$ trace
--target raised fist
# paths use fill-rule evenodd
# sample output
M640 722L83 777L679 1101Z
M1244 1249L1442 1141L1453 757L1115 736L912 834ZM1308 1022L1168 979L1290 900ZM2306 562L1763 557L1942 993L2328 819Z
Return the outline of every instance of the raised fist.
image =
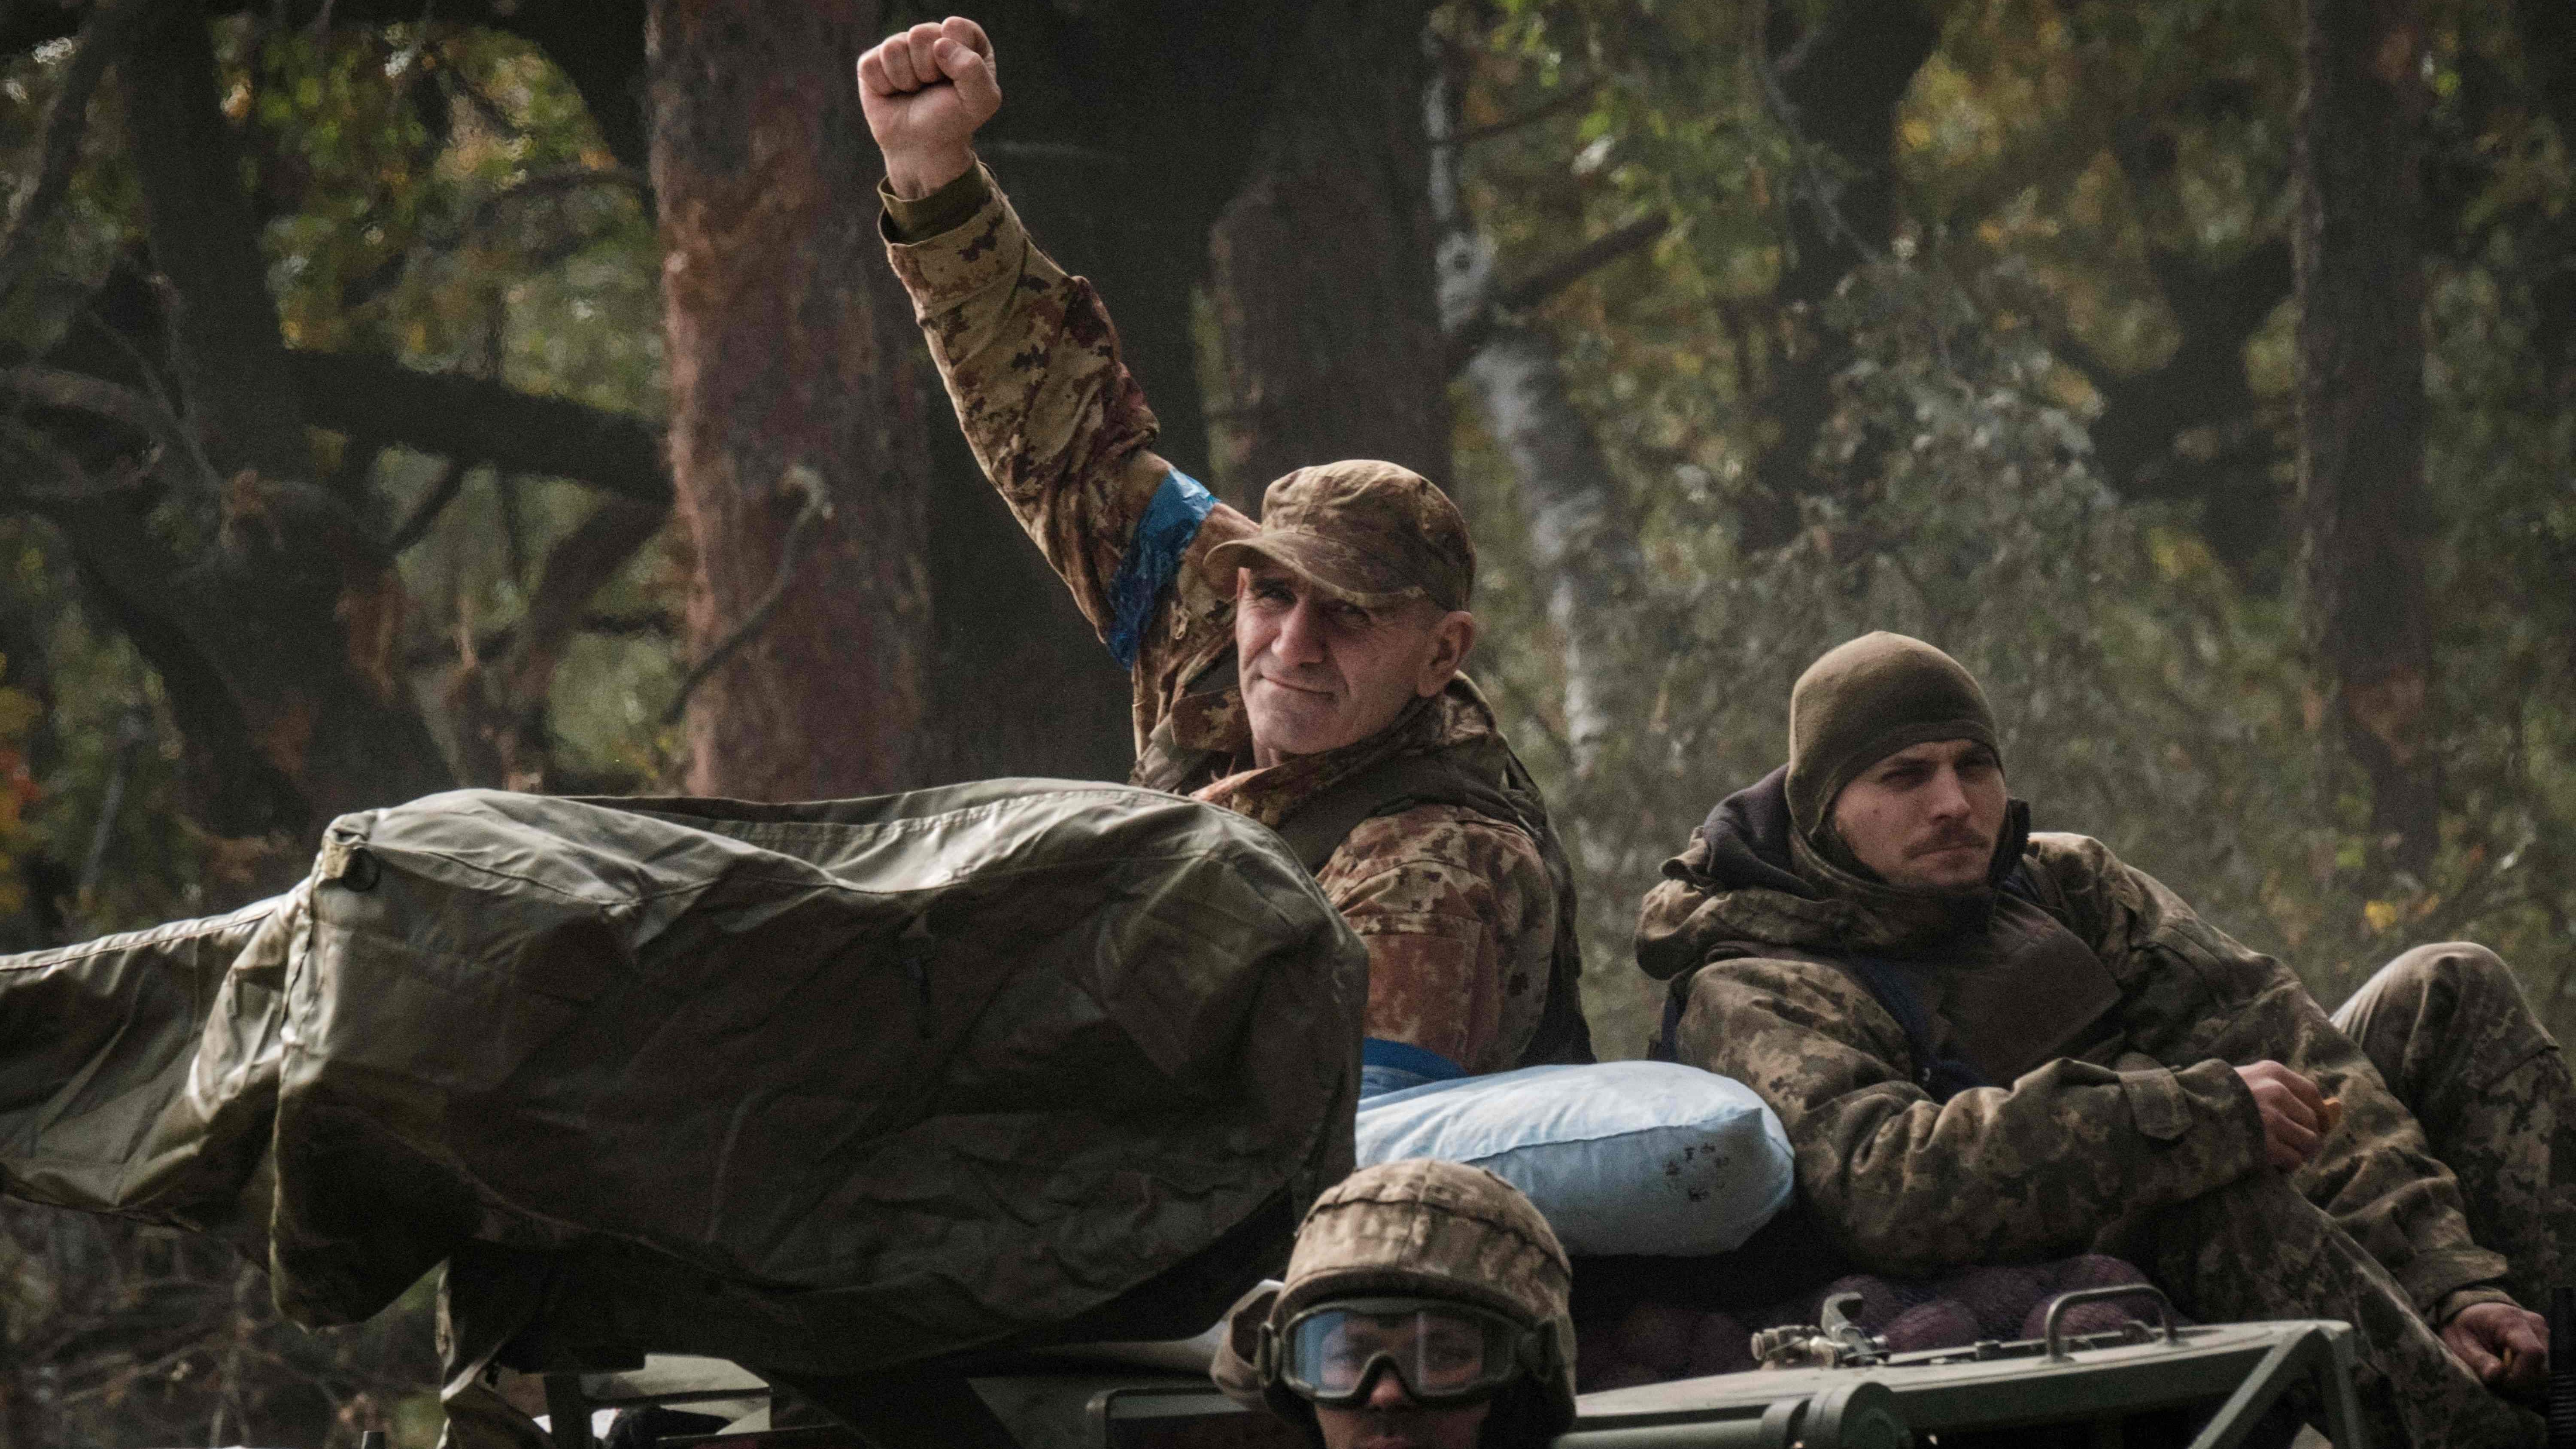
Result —
M923 23L894 34L863 55L857 65L858 87L866 119L886 160L889 185L898 196L918 199L954 179L975 164L970 138L999 109L1001 97L991 43L979 25L959 16L935 24Z

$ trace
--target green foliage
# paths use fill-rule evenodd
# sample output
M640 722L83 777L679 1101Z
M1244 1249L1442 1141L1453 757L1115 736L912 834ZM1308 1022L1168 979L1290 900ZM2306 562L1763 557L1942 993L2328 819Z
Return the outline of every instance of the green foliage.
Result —
M2532 340L2531 286L2564 256L2567 151L2527 104L2445 104L2477 176L2433 292L2430 372L2444 845L2427 879L2386 878L2370 865L2366 784L2335 748L2282 567L2231 573L2192 507L2121 499L2092 471L2086 433L2100 396L2070 352L2128 372L2158 364L2178 340L2149 249L2222 264L2281 227L2295 86L2294 7L2221 1L2146 6L1983 0L1943 7L1942 45L1914 80L1893 127L1905 218L1883 261L1850 276L1824 322L1854 346L1815 459L1829 486L1802 500L1798 536L1760 552L1738 543L1746 466L1763 444L1781 319L1766 294L1785 243L1780 178L1831 159L1807 153L1764 106L1749 54L1758 6L1665 7L1642 0L1520 0L1487 15L1470 121L1533 113L1579 85L1593 88L1574 111L1483 141L1469 154L1474 201L1508 272L1529 270L1648 204L1669 207L1678 227L1649 257L1610 267L1549 306L1571 376L1626 487L1650 570L1629 637L1636 723L1578 773L1554 715L1563 686L1507 467L1464 406L1458 465L1487 565L1492 626L1480 663L1583 847L1589 1004L1605 1051L1638 1052L1661 1000L1628 959L1636 900L1711 807L1783 759L1788 686L1823 648L1874 627L1932 638L1981 675L2005 724L2008 772L2042 827L2097 835L2249 942L2283 955L2330 1001L2407 944L2465 935L2497 945L2554 1013L2576 957L2576 757L2569 728L2576 703L2576 499L2565 483L2576 418ZM2277 435L2275 486L2287 487L2288 308L2247 348L2257 430ZM2438 11L2437 60L2511 67L2510 37L2490 15ZM2150 121L2170 151L2170 172L2142 183L2113 154L2123 126Z
M314 30L274 25L259 8L217 25L218 90L242 151L282 337L293 348L378 354L651 418L663 409L658 242L636 178L615 168L571 85L524 41L442 25ZM428 1449L439 1434L425 1286L364 1328L314 1335L282 1322L267 1302L265 1279L214 1244L15 1205L0 1207L1 1441L26 1428L59 1443L258 1442L347 1447L365 1427L391 1427L405 1449ZM275 843L217 839L190 823L185 747L156 674L82 589L58 536L30 517L0 517L0 949L32 949L223 908L274 885ZM408 604L401 647L415 699L458 759L477 670L507 648L550 549L597 506L584 486L477 470L399 564ZM551 681L539 767L554 787L607 790L665 787L672 746L658 720L679 675L670 625L685 583L678 562L650 546L589 604L609 625L577 640ZM121 260L142 264L139 202L113 84L94 102L80 165L30 278L0 310L0 343L19 361L98 324L91 299ZM423 502L444 466L364 437L316 436L317 468L387 535ZM23 192L35 164L38 124L68 47L0 63L0 183ZM150 519L164 543L191 552L213 520L174 491Z

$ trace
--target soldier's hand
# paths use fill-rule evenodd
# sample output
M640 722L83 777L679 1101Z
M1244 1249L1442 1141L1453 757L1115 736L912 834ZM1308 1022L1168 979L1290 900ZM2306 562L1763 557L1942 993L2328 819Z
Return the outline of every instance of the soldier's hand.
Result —
M2545 1320L2539 1314L2504 1301L2475 1304L2456 1314L2440 1331L2447 1348L2482 1382L2495 1389L2518 1392L2538 1391L2544 1384L2547 1370L2548 1340Z
M976 130L998 110L1001 100L992 45L980 26L970 20L953 16L937 24L922 23L891 36L862 56L857 65L858 87L866 120L886 160L889 185L897 195L910 199L928 195L974 166L971 140Z
M2255 1099L2262 1118L2268 1165L2281 1170L2294 1170L2313 1158L2322 1140L2326 1109L2324 1096L2310 1079L2277 1062L2266 1060L2235 1069Z

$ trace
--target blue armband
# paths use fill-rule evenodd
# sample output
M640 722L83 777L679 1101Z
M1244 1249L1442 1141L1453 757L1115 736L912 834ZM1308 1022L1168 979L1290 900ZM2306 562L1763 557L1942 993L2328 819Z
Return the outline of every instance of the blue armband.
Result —
M1418 1046L1389 1039L1370 1037L1363 1039L1361 1098L1365 1099L1419 1085L1462 1078L1468 1075L1462 1065L1440 1054Z
M1181 560L1217 499L1203 486L1176 468L1168 472L1139 522L1108 592L1110 613L1105 641L1120 668L1132 668L1158 601L1179 570Z

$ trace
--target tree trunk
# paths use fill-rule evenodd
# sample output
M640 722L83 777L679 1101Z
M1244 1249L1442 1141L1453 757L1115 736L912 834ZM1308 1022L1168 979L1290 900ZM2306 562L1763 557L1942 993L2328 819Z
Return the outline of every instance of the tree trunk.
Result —
M1796 23L1797 6L1771 0L1765 34L1766 57L1777 73L1776 100L1802 148L1819 147L1830 161L1809 156L1786 188L1787 265L1774 294L1783 313L1780 337L1786 355L1776 366L1765 407L1770 423L1755 460L1743 536L1749 547L1785 542L1800 527L1800 498L1832 487L1814 475L1812 454L1833 409L1832 383L1854 360L1850 344L1817 315L1846 275L1890 238L1897 213L1893 145L1897 106L1939 41L1939 25L1918 0L1841 0L1813 28Z
M1433 228L1421 98L1428 74L1420 41L1430 5L1332 0L1315 6L1277 80L1250 176L1212 228L1210 288L1224 361L1224 396L1214 409L1218 481L1239 506L1254 508L1266 483L1297 467L1344 457L1376 457L1400 463L1446 484L1451 470L1444 350L1435 296Z
M175 296L171 345L187 417L202 454L161 459L164 473L216 524L213 546L183 566L126 500L100 497L49 508L96 587L162 676L188 741L195 801L205 822L223 835L283 834L283 859L296 860L321 825L342 812L390 804L449 786L452 777L402 683L395 651L404 599L390 560L345 507L311 484L312 466L230 132L217 104L211 40L201 5L178 2L157 13L122 72L129 131L153 261Z
M1492 247L1468 212L1461 184L1458 110L1465 80L1460 56L1446 51L1446 61L1429 76L1421 115L1433 149L1426 196L1439 233L1439 300L1445 332L1452 338L1477 337L1463 370L1491 431L1513 465L1528 526L1531 557L1562 652L1565 732L1578 771L1589 770L1601 744L1624 717L1618 641L1630 622L1622 606L1643 569L1630 512L1588 420L1573 401L1553 334L1545 326L1501 307Z
M927 472L923 403L909 308L881 256L871 184L879 169L854 88L853 63L883 27L881 10L867 0L764 6L748 0L660 0L651 7L652 174L660 209L671 400L670 440L677 511L696 562L685 631L694 660L720 660L689 702L690 790L769 800L853 795L908 787L922 779L931 661L931 594L925 571Z
M2420 73L2425 33L2413 0L2307 0L2295 161L2300 183L2292 234L2298 299L2298 483L2308 630L2317 661L2334 691L2342 740L2371 779L2373 831L2389 863L2420 874L2433 857L2439 806L2438 772L2428 742L2426 711L2431 660L2424 544L2430 518L2426 495L2421 163L2428 94Z

